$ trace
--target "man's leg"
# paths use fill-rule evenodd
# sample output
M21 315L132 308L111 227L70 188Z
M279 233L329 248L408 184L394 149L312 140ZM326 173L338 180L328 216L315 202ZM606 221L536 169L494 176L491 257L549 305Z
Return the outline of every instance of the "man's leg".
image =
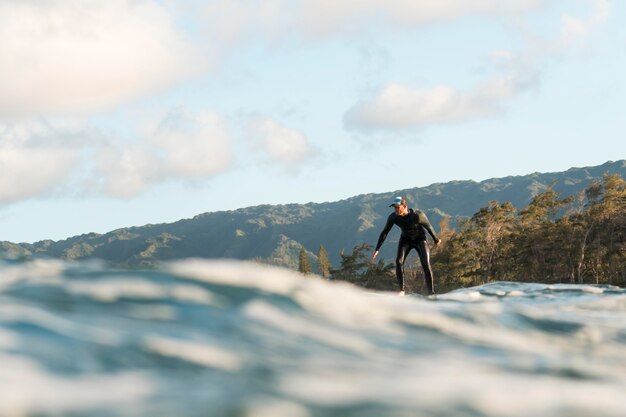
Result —
M426 241L419 241L415 246L419 256L420 260L424 273L424 277L428 290L430 294L434 294L434 286L432 270L430 265L429 256L429 250Z
M396 262L396 275L400 291L405 291L403 273L403 265L406 258L410 249L410 244L400 241L398 244L398 249L395 264Z

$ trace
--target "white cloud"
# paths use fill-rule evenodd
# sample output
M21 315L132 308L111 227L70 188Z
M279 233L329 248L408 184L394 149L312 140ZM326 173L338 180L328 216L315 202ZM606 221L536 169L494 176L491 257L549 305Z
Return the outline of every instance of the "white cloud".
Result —
M197 72L202 62L194 53L193 47L177 32L167 11L157 1L107 0L53 0L49 1L0 1L0 115L53 113L97 110L113 106L121 101L136 98Z
M134 137L125 137L113 132L106 135L83 123L64 120L51 120L0 122L0 203L12 203L24 199L47 196L53 192L79 194L102 194L118 198L128 198L133 197L160 183L171 180L183 182L208 179L230 168L233 160L232 143L221 117L208 111L191 111L179 107L152 123L150 128L140 131L136 128Z
M514 77L493 79L478 86L473 90L468 92L463 92L448 86L440 86L424 89L418 89L399 84L392 84L384 88L373 97L361 100L348 110L344 116L344 122L347 128L359 130L370 130L385 129L392 130L416 128L425 125L461 121L475 117L493 114L499 111L503 102L512 97L525 88L533 80Z
M384 21L396 25L414 26L446 21L469 15L496 15L517 13L534 7L543 1L531 0L484 0L478 1L456 0L442 0L438 1L422 0L389 0L382 2L378 0L345 0L340 2L332 0L304 0L297 18L298 23L312 31L318 33L340 30L347 25L361 24L366 21Z
M76 167L79 150L72 144L64 144L63 136L71 137L77 134L75 130L70 130L65 126L51 126L42 122L0 123L0 203L9 203L35 196L47 195L66 180Z
M592 8L590 16L586 19L577 18L568 14L563 14L561 17L561 34L560 43L565 46L574 43L587 36L598 26L604 23L609 18L610 12L610 2L607 0L589 0Z
M233 158L231 141L221 118L216 114L206 111L193 112L183 107L177 107L144 132L140 142L124 146L113 144L102 148L99 153L97 170L101 176L100 181L106 194L120 198L132 197L144 191L151 186L167 180L179 180L183 181L209 178L230 168Z
M153 153L150 149L139 147L128 147L120 149L114 147L102 148L98 155L98 172L103 176L98 179L103 183L103 190L106 195L119 198L126 198L135 196L146 190L146 189L162 180L161 167L161 162Z
M560 25L560 33L552 39L538 39L531 34L525 33L527 42L523 51L517 54L506 50L494 50L490 55L490 64L498 74L484 81L468 91L461 91L450 86L440 86L420 88L399 84L391 84L378 91L374 96L361 99L344 114L344 123L347 128L366 131L371 130L392 130L409 129L432 124L456 122L495 114L501 110L507 102L537 83L540 77L540 69L546 61L563 55L576 46L596 28L607 20L610 14L610 3L606 0L589 0L592 11L586 19L577 18L562 13ZM472 7L486 11L490 9L494 12L498 10L492 2L476 2ZM452 1L432 6L438 10L445 5L450 6L458 2ZM460 12L463 8L453 8Z
M223 122L219 116L211 112L201 111L194 113L184 108L177 108L166 116L155 133L152 141L164 151L164 168L166 173L183 177L206 177L225 170L231 165L233 157L231 149L231 141Z
M316 153L303 133L297 130L285 127L273 120L269 119L265 119L256 123L256 129L258 138L258 144L263 151L272 161L276 162L289 169L293 169L297 168L304 162L309 159Z
M212 2L206 7L203 16L207 19L215 37L227 41L239 40L246 35L262 33L273 38L300 36L308 38L324 37L357 29L369 27L374 23L409 26L416 26L446 21L469 15L512 15L535 8L546 0L479 0L475 1L459 0L385 0L270 0L253 2L245 0L222 0Z

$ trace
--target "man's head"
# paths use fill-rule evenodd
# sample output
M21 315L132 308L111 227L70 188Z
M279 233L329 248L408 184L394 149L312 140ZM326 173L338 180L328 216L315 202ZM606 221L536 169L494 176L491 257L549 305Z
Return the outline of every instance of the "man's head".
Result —
M407 206L406 199L400 196L399 196L394 199L392 203L389 207L393 207L396 213L397 213L401 212L405 210Z

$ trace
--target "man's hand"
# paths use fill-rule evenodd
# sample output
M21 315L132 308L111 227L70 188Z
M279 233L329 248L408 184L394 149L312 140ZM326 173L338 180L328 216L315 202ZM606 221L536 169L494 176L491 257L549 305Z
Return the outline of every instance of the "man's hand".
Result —
M435 240L436 247L437 246L439 246L441 242L441 239L439 239Z
M375 252L374 250L374 252L371 259L372 259L372 262L375 262L375 260L379 252L377 249Z

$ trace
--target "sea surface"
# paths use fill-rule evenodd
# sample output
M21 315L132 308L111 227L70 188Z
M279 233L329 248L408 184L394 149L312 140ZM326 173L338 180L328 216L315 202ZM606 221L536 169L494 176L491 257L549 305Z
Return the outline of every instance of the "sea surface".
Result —
M154 270L117 270L98 263L39 261L0 263L0 416L213 416L252 417L369 416L373 417L426 416L547 416L626 416L626 290L617 287L592 285L548 285L501 282L455 291L429 298L378 293L281 269L246 262L190 260L164 264Z

